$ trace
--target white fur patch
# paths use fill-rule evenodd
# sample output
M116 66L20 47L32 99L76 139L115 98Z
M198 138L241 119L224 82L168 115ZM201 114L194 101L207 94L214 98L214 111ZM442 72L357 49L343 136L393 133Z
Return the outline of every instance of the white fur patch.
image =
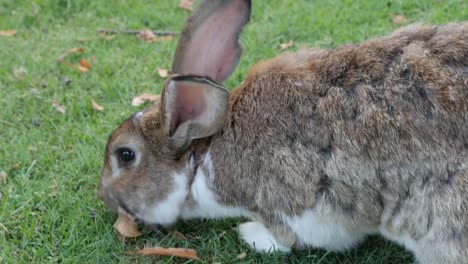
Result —
M298 241L301 245L312 246L318 248L322 248L335 251L343 251L353 246L358 242L364 239L366 233L348 229L343 225L339 223L335 223L329 219L322 219L314 209L306 210L302 215L290 217L282 214L282 217L295 233Z
M159 202L155 205L146 207L144 210L141 210L142 213L136 215L137 218L141 219L146 222L150 223L167 224L172 224L176 221L179 216L182 205L188 193L188 179L186 173L178 173L174 175L174 188L168 195L165 200Z
M120 170L117 158L113 155L110 156L111 163L112 177L113 179L117 179L120 175Z
M417 242L413 239L411 238L409 234L405 234L397 236L396 235L392 235L391 233L386 231L385 229L381 228L379 231L384 237L399 244L403 246L407 249L413 251L415 250L417 246Z
M214 177L214 171L210 153L208 153L204 158L200 167L197 171L191 187L192 196L196 204L194 207L188 205L184 207L182 214L182 219L207 218L217 218L232 217L247 216L251 215L246 209L239 207L233 207L225 206L219 203L218 203L216 195L210 187L210 186ZM208 175L205 175L204 171L208 171Z
M290 248L280 245L274 237L269 231L262 223L258 222L247 222L239 225L239 232L241 236L244 241L258 252L271 252L276 251L289 252Z

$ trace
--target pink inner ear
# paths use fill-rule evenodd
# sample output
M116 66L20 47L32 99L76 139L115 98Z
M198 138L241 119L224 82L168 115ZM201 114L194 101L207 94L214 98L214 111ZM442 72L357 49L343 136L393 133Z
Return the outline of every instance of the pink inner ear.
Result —
M172 123L172 128L174 129L183 123L189 120L194 119L200 115L206 108L206 104L203 93L205 92L205 89L196 87L190 87L190 85L184 85L179 87L176 91L177 94L176 99L175 111L176 115Z

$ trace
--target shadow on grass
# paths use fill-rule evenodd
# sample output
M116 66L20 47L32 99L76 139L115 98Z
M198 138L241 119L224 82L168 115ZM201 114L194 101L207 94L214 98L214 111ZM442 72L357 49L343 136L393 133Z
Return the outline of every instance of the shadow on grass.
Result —
M336 263L373 263L413 263L413 258L411 254L395 244L377 236L371 236L363 243L357 247L344 253L335 253L322 250L311 249L303 250L294 250L288 254L281 253L263 254L258 253L249 248L239 237L236 228L238 224L242 222L239 218L229 220L203 220L180 222L172 228L159 230L143 225L141 229L143 236L135 240L128 241L125 246L125 251L154 246L191 248L197 250L202 263L317 263L325 264ZM155 261L159 263L182 263L193 262L181 259L158 257L140 257L132 257L133 260L139 262ZM171 230L177 230L186 236L188 240L178 240ZM239 260L238 256L245 252L245 256Z

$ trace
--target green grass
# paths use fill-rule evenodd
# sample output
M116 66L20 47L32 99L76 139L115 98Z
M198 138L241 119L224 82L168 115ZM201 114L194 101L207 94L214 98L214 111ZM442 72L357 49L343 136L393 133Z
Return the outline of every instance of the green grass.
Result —
M140 1L52 0L1 0L0 5L0 30L16 29L19 33L12 37L0 37L0 169L8 173L8 182L4 186L0 181L0 222L9 232L0 227L0 263L71 263L184 262L167 258L129 256L125 252L147 245L177 246L195 248L205 263L223 263L240 262L235 257L245 251L248 256L241 261L248 263L412 263L412 255L392 243L373 237L356 249L341 255L318 250L296 251L288 255L277 254L263 255L255 253L239 240L234 228L240 220L198 221L177 224L176 228L188 237L188 241L178 241L170 234L160 233L143 228L144 235L138 239L124 242L119 241L112 226L116 216L106 210L96 195L104 147L109 134L118 123L137 109L130 104L133 97L143 92L159 93L164 80L156 75L156 67L169 68L176 41L149 44L129 35L120 35L108 41L95 32L97 28L137 29L146 28L180 31L189 12L177 7L179 1L145 0ZM346 43L362 41L370 37L387 33L399 27L391 22L394 15L401 14L415 22L443 23L468 19L468 3L463 0L404 0L364 1L342 0L258 1L254 2L252 21L242 35L245 51L239 68L226 84L230 87L238 86L254 63L279 53L279 44L294 39L297 47L304 46L330 48ZM65 50L81 46L86 52L67 57L72 63L78 63L79 59L95 57L96 61L91 72L84 74L56 62ZM103 112L93 111L90 101L92 97L106 108ZM59 113L52 105L53 100L59 100L67 109L65 114ZM88 41L77 42L80 38Z

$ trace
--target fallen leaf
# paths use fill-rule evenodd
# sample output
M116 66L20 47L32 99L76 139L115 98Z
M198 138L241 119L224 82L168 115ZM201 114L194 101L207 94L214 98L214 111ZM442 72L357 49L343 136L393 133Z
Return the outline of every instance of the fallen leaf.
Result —
M281 51L282 50L284 50L290 48L288 47L293 47L295 44L296 43L292 40L288 41L290 42L280 44Z
M175 230L172 232L176 239L179 240L187 240L187 237L178 231L176 230Z
M66 51L58 58L58 61L63 64L69 67L77 69L81 72L87 72L91 69L86 68L81 65L75 65L69 62L64 59L68 54L75 53L84 53L84 49L79 47L77 48L73 48Z
M187 10L192 11L193 9L194 0L181 0L179 4L179 8L180 7Z
M80 72L85 73L90 71L89 69L80 65L77 65L75 68L79 70Z
M17 32L18 31L13 29L11 30L0 30L0 36L11 37L9 36L14 36Z
M91 70L93 64L95 60L95 57L92 57L89 62L85 59L84 58L80 60L80 66L87 69L88 71Z
M137 223L135 222L133 217L128 214L120 208L119 209L119 213L118 218L115 224L114 223L114 228L116 228L120 235L124 237L128 237L133 238L142 235L139 231L137 225Z
M161 96L159 95L144 93L132 99L132 106L139 106L148 101L151 102L155 103L159 103Z
M407 22L408 20L405 16L401 15L396 15L394 16L393 16L392 20L394 24L403 24Z
M144 30L143 30L137 35L139 39L146 41L149 43L156 41L156 37L152 31L148 29Z
M53 100L52 102L52 106L56 108L57 110L63 114L65 114L66 110L66 107L59 104L61 103L57 100Z
M240 260L244 259L245 257L246 259L247 253L245 252L243 252L236 257L236 258Z
M81 59L80 61L80 65L75 65L67 61L62 58L59 58L59 62L69 67L74 68L78 70L83 73L89 72L90 71L92 67L92 64L96 58L92 57L89 64L86 60L87 59Z
M147 255L166 256L175 256L177 257L190 259L199 260L199 258L196 251L192 249L180 248L168 248L158 247L155 247L151 248L147 248L133 252L127 252L132 255L135 254Z
M77 48L73 48L68 50L63 54L65 55L71 53L84 53L84 49L79 47Z
M0 173L0 180L5 186L7 182L7 176L6 172L2 171Z
M92 107L94 110L99 111L103 111L104 109L104 107L100 105L93 99L91 99Z
M162 78L166 78L168 75L168 70L161 68L158 67L157 69L158 75Z

